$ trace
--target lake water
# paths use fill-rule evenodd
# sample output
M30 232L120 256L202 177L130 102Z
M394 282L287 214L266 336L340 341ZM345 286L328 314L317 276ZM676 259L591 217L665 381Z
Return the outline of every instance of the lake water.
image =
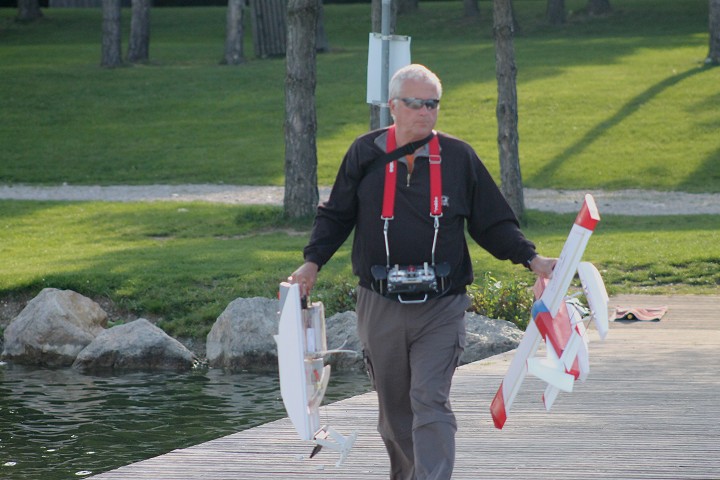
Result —
M174 449L187 447L278 419L286 416L279 390L277 374L228 373L213 369L179 373L136 373L89 375L70 369L43 369L0 363L0 479L9 480L83 478L168 452ZM338 400L370 391L368 377L361 373L334 373L327 391L326 402Z

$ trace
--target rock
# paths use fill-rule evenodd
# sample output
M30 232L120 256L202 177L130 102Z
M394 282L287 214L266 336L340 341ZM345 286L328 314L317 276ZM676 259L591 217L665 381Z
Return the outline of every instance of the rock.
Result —
M277 334L279 318L277 301L263 298L239 299L232 302L219 317L208 334L206 346L207 360L210 367L230 370L277 371L277 348L273 336ZM470 363L516 348L524 333L509 321L491 319L474 313L466 313L467 334L465 350L460 359L461 364ZM335 371L364 369L361 344L357 335L357 318L354 311L335 314L326 320L327 349L339 349L355 351L357 355L339 353L326 356L326 362Z
M357 334L357 317L355 311L350 311L336 314L326 320L326 332L328 349L337 349L350 350L358 353L356 355L341 353L333 354L326 357L326 363L330 365L333 371L338 370L361 370L365 368L362 353L363 348Z
M4 334L4 347L2 358L19 364L51 366L68 366L72 364L79 352L85 348L96 336L102 332L107 324L107 314L97 303L73 291L45 288L35 297L6 328Z
M278 329L279 316L278 311L279 307L278 300L257 297L249 299L239 298L230 303L218 318L207 336L206 349L208 365L213 368L222 368L232 371L247 369L260 370L277 370L277 351L274 337Z
M516 348L520 342L524 333L516 325L509 321L493 319L474 313L469 312L465 314L466 326L466 347L460 359L461 364L471 363Z
M511 322L503 320L497 320L473 313L467 312L465 316L466 324L466 347L460 359L461 364L471 363L513 349L517 347L523 335L523 331ZM363 369L362 346L356 333L357 319L355 312L344 312L333 316L326 320L326 330L329 349L339 348L356 351L359 355L335 354L328 357L326 363L330 364L334 370L342 370Z
M195 355L177 340L167 335L164 331L143 318L128 323L113 327L102 332L84 349L80 352L72 366L82 370L112 369L135 370L186 370L191 369L196 359Z

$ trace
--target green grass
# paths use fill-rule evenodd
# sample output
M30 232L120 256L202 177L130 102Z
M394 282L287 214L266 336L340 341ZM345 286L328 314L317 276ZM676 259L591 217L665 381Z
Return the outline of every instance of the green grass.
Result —
M196 203L81 203L0 201L0 256L4 261L0 274L0 290L5 298L35 295L43 287L71 289L93 298L112 300L118 308L159 321L159 326L176 335L203 336L227 305L236 297L275 297L278 283L302 262L301 251L307 239L309 224L300 220L288 226L279 207L242 207ZM658 217L645 218L609 216L601 221L584 257L599 267L611 293L716 293L720 282L720 219L716 216ZM558 255L575 216L530 212L525 231L547 255ZM354 283L349 265L349 246L344 246L322 272L316 293L329 305L337 305L346 285ZM475 245L471 249L478 277L488 270L498 279L512 278L532 284L533 276L523 268L493 259Z
M106 70L99 67L100 11L48 9L42 21L28 25L12 23L15 9L0 9L0 71L4 88L0 104L0 137L3 147L0 182L39 184L196 183L283 184L284 152L283 130L285 60L254 60L248 23L245 51L249 61L241 67L219 66L223 48L224 8L157 8L152 11L151 65ZM522 35L516 38L520 127L520 153L525 185L538 188L637 188L702 192L720 192L720 90L720 69L702 67L707 48L707 1L626 1L618 3L614 14L599 19L572 13L566 26L551 29L543 20L545 1L516 1ZM445 93L438 128L469 140L497 177L498 170L495 117L496 90L490 4L482 1L480 20L463 19L461 2L423 2L419 13L400 17L397 32L412 36L413 60L434 68L444 81ZM364 103L369 4L326 5L325 27L333 52L319 55L317 91L319 182L329 186L350 140L368 129L368 106ZM579 11L585 0L569 0L568 9Z
M100 68L100 12L96 10L45 10L45 18L34 24L14 24L15 9L0 9L0 76L3 80L0 115L0 183L55 184L94 184L211 183L275 185L283 184L284 59L253 60L249 31L246 43L247 64L239 67L220 66L225 22L223 8L153 9L150 65L107 70ZM707 48L707 1L615 1L615 14L590 19L574 12L564 27L551 28L543 22L544 1L515 1L523 34L516 38L522 169L527 187L593 189L635 188L720 193L720 69L702 67ZM230 301L241 296L274 297L278 285L301 261L301 250L307 240L308 221L286 222L280 209L189 203L77 203L0 201L0 300L28 299L44 287L69 288L96 299L109 299L119 310L150 318L175 335L202 336ZM720 280L720 218L716 216L658 217L641 218L606 215L598 227L584 256L599 267L611 293L718 293ZM398 33L412 35L413 59L436 70L444 81L445 91L438 128L469 140L498 179L495 113L496 88L489 2L482 1L480 20L462 19L459 2L422 2L420 12L399 18ZM349 141L368 129L368 106L364 103L369 5L326 5L325 26L333 51L319 56L317 88L319 183L330 185ZM529 211L525 231L546 255L558 255L574 217ZM352 280L347 244L323 270L317 292L332 309L345 305ZM477 246L470 247L479 279L488 271L497 279L533 283L532 273L490 257ZM586 0L568 0L568 8L578 12Z

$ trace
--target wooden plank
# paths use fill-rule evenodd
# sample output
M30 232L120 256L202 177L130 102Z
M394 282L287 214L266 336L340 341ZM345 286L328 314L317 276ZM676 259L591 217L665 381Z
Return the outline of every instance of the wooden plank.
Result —
M512 351L459 368L453 384L453 406L458 420L457 457L454 479L720 479L720 378L720 320L720 296L696 297L627 297L611 298L611 304L633 302L633 306L669 305L668 315L659 322L612 323L607 340L602 344L591 330L590 360L591 370L587 383L577 384L573 394L561 394L548 414L540 400L545 385L528 377L503 430L494 429L488 407L512 356ZM95 476L99 479L268 479L387 479L388 461L376 429L376 400L373 392L338 402L322 409L321 419L343 433L358 430L358 439L344 466L335 468L336 453L324 451L309 460L310 442L300 442L287 418Z

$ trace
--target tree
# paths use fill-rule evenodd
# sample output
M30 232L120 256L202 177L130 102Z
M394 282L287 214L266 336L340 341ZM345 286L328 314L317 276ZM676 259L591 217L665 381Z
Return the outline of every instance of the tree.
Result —
M256 58L265 58L284 55L286 51L287 40L286 35L288 29L286 20L288 4L285 0L250 0L253 40L253 44Z
M501 190L518 218L524 216L524 199L518 147L518 124L516 78L517 71L515 63L513 38L514 34L514 25L512 5L511 0L494 0L494 35L496 55L496 74L498 85L498 98L496 112L498 124L498 142L501 173Z
M397 4L397 10L399 14L410 13L417 11L419 8L419 0L393 0L393 4Z
M720 65L720 0L709 0L709 51L708 56L705 62L707 64L716 65Z
M226 36L224 57L221 63L229 65L238 65L245 62L243 43L244 32L243 21L243 16L244 8L246 4L245 0L228 0L226 27Z
M330 51L330 47L324 27L324 10L323 1L321 0L319 2L319 10L317 23L316 36L316 51L325 53Z
M250 0L253 37L256 57L263 58L286 55L287 35L287 10L289 6L287 0ZM316 23L316 50L322 52L330 50L322 23L323 19L323 12L322 1L318 0L319 10Z
M147 62L149 58L150 24L150 12L151 0L132 0L131 25L128 53L128 61L132 63L143 62Z
M565 0L548 0L547 5L546 18L548 22L552 25L559 25L564 24L566 19L565 6Z
M612 10L609 0L589 0L586 9L588 14L593 15L602 15L610 13Z
M106 67L116 67L122 65L121 48L121 0L102 0L102 45L101 66Z
M319 198L317 183L317 158L316 139L317 125L315 101L316 71L316 33L320 4L320 0L289 0L287 14L286 79L285 91L286 95L285 142L285 184L284 209L286 216L293 218L309 216L315 212Z
M477 17L480 15L480 11L478 3L478 0L463 0L464 9L464 13L465 17Z
M40 9L39 0L18 0L18 13L17 20L21 22L30 22L42 18L43 15Z

